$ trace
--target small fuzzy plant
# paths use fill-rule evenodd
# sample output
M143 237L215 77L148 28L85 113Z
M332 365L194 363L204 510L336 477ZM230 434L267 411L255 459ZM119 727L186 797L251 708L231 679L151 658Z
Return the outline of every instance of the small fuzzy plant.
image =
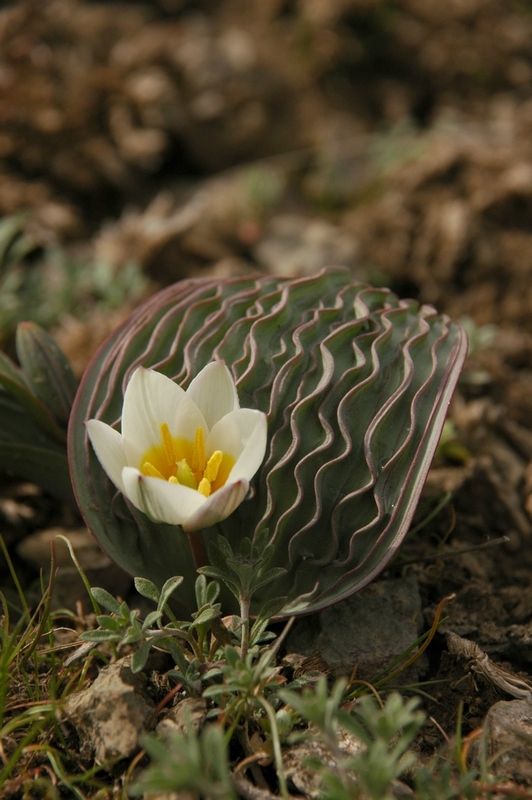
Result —
M468 348L463 329L431 308L355 281L347 270L336 268L295 280L262 277L191 279L176 284L152 296L103 344L83 376L69 421L69 454L73 486L83 517L105 551L129 573L149 579L159 588L176 573L184 577L174 596L185 614L194 608L194 581L199 568L218 570L225 557L216 558L216 542L224 541L239 563L236 576L244 576L247 554L241 549L244 541L267 546L272 579L255 586L248 613L256 615L265 602L285 597L281 615L315 612L352 594L372 580L394 555L408 529L441 432L449 402ZM223 587L220 601L225 612L242 611L247 602L245 578L235 593Z

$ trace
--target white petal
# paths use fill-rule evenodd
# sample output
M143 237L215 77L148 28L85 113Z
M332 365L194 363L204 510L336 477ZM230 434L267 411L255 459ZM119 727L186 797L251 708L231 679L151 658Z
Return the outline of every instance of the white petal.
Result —
M161 443L160 424L166 421L173 436L180 437L193 441L197 427L207 428L206 421L194 402L178 384L160 373L140 367L133 374L125 391L122 420L122 433L128 464L138 466L139 460L145 452L153 446Z
M267 424L266 415L262 412L250 409L239 409L228 414L216 424L209 434L206 443L207 456L218 449L231 455L236 461L227 479L227 483L243 478L249 481L258 469L264 459L267 441Z
M206 498L196 490L177 484L170 483L161 479L143 476L138 470L127 466L123 471L122 476L124 487L124 492L130 501L154 521L181 526L207 502Z
M209 430L225 415L239 408L239 401L234 381L229 370L223 361L215 361L203 368L194 379L187 390L187 394L196 404L205 418Z
M86 422L86 428L92 445L101 464L105 471L116 486L123 492L122 475L122 471L126 464L126 458L122 436L115 430L105 423L99 420L91 419Z
M247 480L242 480L232 483L226 483L224 487L215 492L207 498L200 508L182 525L185 531L190 532L210 527L215 524L225 519L239 506L246 496L249 486Z

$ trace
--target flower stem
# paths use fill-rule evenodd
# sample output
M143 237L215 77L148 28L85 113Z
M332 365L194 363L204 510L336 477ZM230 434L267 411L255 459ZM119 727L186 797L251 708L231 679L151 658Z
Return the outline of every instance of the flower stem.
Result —
M240 596L240 614L242 621L241 648L241 658L243 661L246 657L249 645L249 638L250 628L249 621L250 601L250 597L248 594L244 595L243 592Z
M189 544L196 569L209 564L209 561L203 537L203 533L202 530L197 530L190 532L185 530L188 538Z

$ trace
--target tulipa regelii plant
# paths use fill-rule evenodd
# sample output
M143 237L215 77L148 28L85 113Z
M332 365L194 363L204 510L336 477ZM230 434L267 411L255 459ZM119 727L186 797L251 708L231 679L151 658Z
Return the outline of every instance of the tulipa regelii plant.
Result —
M363 587L382 570L398 548L409 527L444 422L446 411L468 347L463 329L433 309L352 280L348 271L337 267L303 279L256 278L194 279L178 283L149 298L102 346L84 375L70 418L69 447L73 485L86 522L109 555L131 573L161 585L174 574L185 578L175 595L191 609L198 558L220 534L238 554L240 541L265 537L271 553L268 570L276 569L276 578L260 587L252 601L252 612L274 597L286 596L284 614L305 613L333 604ZM251 412L245 430L217 437L213 433L225 416L238 411ZM206 475L208 460L218 451L231 457L219 486ZM206 448L201 469L192 463L198 428L204 428ZM219 387L200 392L206 368L224 377ZM192 399L205 424L193 413L180 417L176 408L185 396ZM180 461L195 474L186 494L186 478L178 474ZM149 464L161 474L169 452L173 477L151 473ZM260 418L267 422L266 454L259 456L263 427ZM128 422L128 397L137 396L133 423ZM209 491L200 498L202 478L208 477ZM233 608L229 595L223 598L225 611ZM235 469L242 454L245 471ZM139 435L137 445L124 444ZM178 494L189 499L180 505Z

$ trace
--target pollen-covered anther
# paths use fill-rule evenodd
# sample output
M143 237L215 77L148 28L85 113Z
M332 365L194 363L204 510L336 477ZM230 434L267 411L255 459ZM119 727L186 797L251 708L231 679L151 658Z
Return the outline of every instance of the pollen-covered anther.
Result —
M164 477L158 469L152 464L148 461L145 461L142 466L142 473L147 476L151 477L155 477L164 480Z
M175 465L176 461L176 456L169 427L167 423L163 422L160 426L160 430L166 459L169 466Z
M204 473L204 478L212 483L217 478L220 466L223 458L223 454L221 450L216 450L210 457L205 468Z
M198 473L204 473L206 466L206 457L204 431L202 427L198 427L196 430L191 461L192 470Z
M205 496L205 497L209 497L211 490L211 486L210 482L207 478L203 477L199 483L198 488L198 492Z

